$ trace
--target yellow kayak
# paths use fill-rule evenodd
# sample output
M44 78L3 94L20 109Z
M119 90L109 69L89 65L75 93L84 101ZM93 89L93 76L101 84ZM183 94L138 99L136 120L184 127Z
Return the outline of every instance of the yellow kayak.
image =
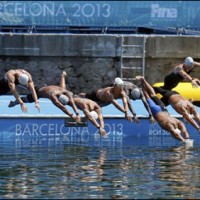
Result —
M193 87L192 86L191 82L180 82L176 87L172 89L172 90L176 91L186 98L188 99L192 99L191 98L196 101L200 101L200 87L197 88ZM154 87L158 87L163 86L164 83L162 82L158 82L153 85ZM162 96L163 95L157 94L157 95L160 99Z

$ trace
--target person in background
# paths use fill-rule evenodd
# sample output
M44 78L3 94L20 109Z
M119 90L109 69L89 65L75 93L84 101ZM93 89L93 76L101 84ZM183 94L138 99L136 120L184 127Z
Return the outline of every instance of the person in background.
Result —
M112 104L119 110L124 113L127 120L132 121L132 117L129 115L128 110L127 96L123 88L124 84L123 80L121 78L117 77L114 81L114 85L112 86L99 89L96 90L86 94L87 93L80 93L79 96L82 97L88 98L98 103L101 107L106 106L110 104ZM133 110L133 118L134 120L138 125L139 121L135 113ZM116 99L122 99L122 100L124 107L123 107L118 103Z
M183 81L184 80L190 81L193 86L193 87L197 87L200 85L200 81L198 78L194 78L190 76L190 74L195 67L200 67L200 63L199 62L195 62L192 57L186 57L183 63L177 65L173 68L171 72L164 77L164 85L160 87L167 90L171 90L177 86L179 82ZM158 93L156 88L154 88L155 92Z
M162 96L161 100L165 105L166 106L171 105L177 113L181 114L190 124L196 128L199 133L200 131L200 126L199 128L200 121L200 117L195 107L191 102L181 95L178 92L169 90L165 90L162 88L157 88L157 90ZM198 123L197 125L196 120ZM194 117L194 118L192 117L193 115Z
M163 103L157 96L152 86L147 82L143 76L136 76L136 79L140 81L141 81L142 85L143 92L151 109L153 115L155 119L158 123L161 128L171 133L172 136L178 140L182 142L186 142L187 139L189 139L189 134L184 124L179 120L171 116L165 107ZM184 136L184 139L183 137L181 134L181 132Z
M0 81L0 95L4 95L10 92L11 92L19 103L23 112L28 112L28 110L22 99L19 94L16 87L18 86L22 86L24 88L29 89L33 98L34 103L35 101L35 106L38 110L40 113L40 108L38 98L35 89L31 74L27 71L23 69L12 69L10 70L4 74L4 76Z

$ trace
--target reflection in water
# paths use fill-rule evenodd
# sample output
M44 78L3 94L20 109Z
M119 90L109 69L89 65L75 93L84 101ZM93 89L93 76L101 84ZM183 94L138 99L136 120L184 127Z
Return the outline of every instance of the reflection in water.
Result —
M165 152L164 154L166 155L162 159L157 162L160 166L159 181L161 180L166 182L168 183L166 188L164 188L171 192L170 196L176 198L187 197L191 197L191 195L196 198L196 196L200 197L199 189L200 169L200 163L198 162L199 156L198 149L190 148L188 148L184 146L179 146L181 147L172 148L168 155L167 156Z
M44 146L10 147L0 145L0 173L1 177L0 182L1 186L0 193L1 198L45 198L90 199L94 198L105 199L154 198L200 198L199 185L200 172L199 155L199 147L186 148L185 146L169 147L125 146L127 147L93 147L69 145L48 146Z

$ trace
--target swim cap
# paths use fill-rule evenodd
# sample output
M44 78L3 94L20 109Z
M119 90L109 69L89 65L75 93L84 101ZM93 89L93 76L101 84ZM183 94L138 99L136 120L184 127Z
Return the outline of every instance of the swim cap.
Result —
M185 57L184 65L187 67L192 67L193 66L193 62L194 62L192 57L187 57L186 59Z
M90 114L96 119L98 119L98 115L95 111L91 111Z
M121 78L117 77L116 79L115 77L114 84L115 85L123 86L124 84L123 80Z
M28 83L29 79L28 75L26 74L21 74L18 79L19 83L22 85L26 85Z
M181 133L180 129L176 128L175 131L176 133L180 135Z
M67 105L69 102L69 98L65 95L61 94L63 95L60 95L58 99L59 99L59 100L63 105Z
M140 89L138 88L136 88L131 91L131 95L134 100L139 99L141 95Z

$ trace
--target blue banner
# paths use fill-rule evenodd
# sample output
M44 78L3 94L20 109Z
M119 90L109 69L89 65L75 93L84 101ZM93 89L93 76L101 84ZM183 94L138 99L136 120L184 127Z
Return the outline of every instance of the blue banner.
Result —
M183 27L187 28L196 27L200 27L200 22L199 18L200 12L200 1L0 1L0 25L4 26L7 25L11 26L22 25L62 26L92 26L115 27Z

